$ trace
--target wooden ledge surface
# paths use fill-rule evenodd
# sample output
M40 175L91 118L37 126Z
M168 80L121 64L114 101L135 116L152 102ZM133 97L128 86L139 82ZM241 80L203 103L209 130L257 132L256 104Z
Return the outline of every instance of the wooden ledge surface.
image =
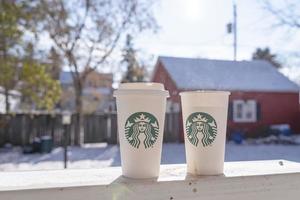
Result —
M300 163L283 160L267 160L263 161L253 161L231 162L225 162L224 171L224 175L212 176L190 176L186 174L186 164L162 165L160 171L160 175L158 179L147 179L139 180L129 179L121 176L121 167L113 167L98 169L78 169L56 170L26 171L10 172L0 172L0 191L32 189L54 188L87 186L96 185L109 185L118 179L125 183L155 182L178 181L198 180L205 179L225 179L235 177L240 177L270 175L274 175L296 173L300 173Z
M194 200L198 199L205 200L264 200L268 199L277 200L292 200L299 199L300 195L300 163L293 162L282 160L271 160L267 161L226 162L224 174L216 176L192 176L186 175L186 164L162 165L160 175L158 179L153 179L135 180L121 177L121 167L114 167L99 169L80 169L37 171L9 172L0 172L0 200L29 200L36 199L51 200L55 199L64 200L112 200L157 200L175 200L179 199L190 200Z

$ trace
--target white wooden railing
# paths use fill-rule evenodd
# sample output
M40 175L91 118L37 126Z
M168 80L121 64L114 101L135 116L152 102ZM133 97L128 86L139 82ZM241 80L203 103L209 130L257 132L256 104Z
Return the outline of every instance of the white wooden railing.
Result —
M300 163L286 161L274 160L270 161L226 162L224 175L216 176L190 176L186 175L186 167L184 164L172 165L162 165L159 179L145 180L134 180L121 177L121 167L114 167L102 169L82 169L62 170L40 171L14 172L0 172L0 200L103 200L110 199L114 200L137 199L141 200L146 199L152 200L159 199L165 200L190 199L210 200L214 199L227 200L287 200L291 199L296 200L300 200Z

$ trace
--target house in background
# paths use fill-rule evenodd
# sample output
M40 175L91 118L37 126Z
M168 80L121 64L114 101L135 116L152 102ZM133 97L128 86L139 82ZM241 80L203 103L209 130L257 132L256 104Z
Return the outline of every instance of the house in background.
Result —
M101 112L105 111L114 110L114 103L112 94L113 90L112 86L113 82L113 74L109 73L101 73L94 71L87 75L86 80L83 84L83 109L85 113L91 113L100 111ZM73 85L72 74L69 72L64 71L60 73L60 81L62 89L62 95L61 99L60 106L62 110L66 110L75 111L75 93Z
M299 87L278 71L266 61L235 61L215 60L192 58L164 57L159 57L154 70L152 81L163 83L170 93L170 97L167 108L169 112L181 112L179 92L187 90L224 90L232 92L229 99L228 132L237 131L242 131L249 135L254 134L258 130L264 127L276 124L289 124L292 130L296 132L300 132L299 92Z
M11 112L15 112L19 111L20 107L21 97L22 96L20 92L16 90L10 90L9 92L9 96L8 101L9 99L10 110ZM6 113L6 99L5 95L4 88L0 86L0 113Z

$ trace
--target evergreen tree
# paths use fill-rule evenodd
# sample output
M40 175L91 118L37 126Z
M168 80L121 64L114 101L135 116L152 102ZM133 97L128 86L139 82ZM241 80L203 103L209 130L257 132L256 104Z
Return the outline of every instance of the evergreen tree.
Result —
M59 80L59 76L61 71L61 68L63 64L63 61L60 55L54 47L51 47L48 58L47 67L47 71L50 75L51 73L52 78L56 80Z
M138 62L136 58L136 51L133 44L131 35L127 35L126 39L126 43L124 48L123 51L123 60L120 62L125 64L127 69L124 76L122 80L123 83L130 82L143 82L145 77L145 69L144 67L140 67Z
M259 48L257 48L255 52L252 55L252 59L255 60L263 60L267 61L273 65L273 66L277 68L277 69L282 67L281 63L277 61L277 56L276 54L272 54L269 48L267 47L263 49Z

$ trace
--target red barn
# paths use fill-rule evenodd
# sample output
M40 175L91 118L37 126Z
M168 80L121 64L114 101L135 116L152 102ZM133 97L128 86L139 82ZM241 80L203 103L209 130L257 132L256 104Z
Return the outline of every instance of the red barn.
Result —
M291 128L294 132L300 132L299 87L278 71L272 65L265 61L236 61L216 60L192 58L164 57L159 57L154 70L152 81L163 83L170 92L170 98L168 102L168 109L177 112L181 112L179 92L187 90L226 90L231 92L229 105L228 128L229 132L237 130L242 131L249 135L256 134L265 127L277 124L289 124Z

